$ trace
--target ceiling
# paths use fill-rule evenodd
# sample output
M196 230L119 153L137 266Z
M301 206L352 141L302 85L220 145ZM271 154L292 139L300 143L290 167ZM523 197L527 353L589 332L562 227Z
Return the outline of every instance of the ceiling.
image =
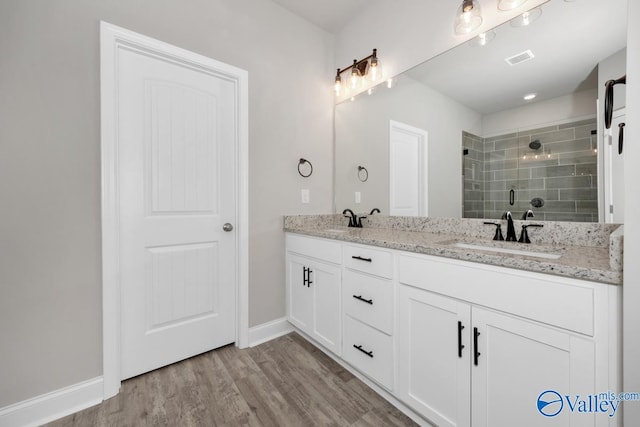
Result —
M479 48L463 44L407 72L413 78L421 80L430 86L474 109L485 114L523 105L522 95L533 92L538 94L535 102L591 88L597 87L596 63L626 46L627 0L551 0L542 6L543 12L539 19L527 28L513 28L507 22L497 29L497 36L487 47ZM356 16L362 9L377 0L272 0L285 8L329 32L336 34ZM504 59L530 48L536 57L532 60L512 67L507 66Z
M542 15L528 27L513 27L508 22L495 29L496 37L484 47L475 46L465 43L411 70L407 74L477 111L486 114L524 105L523 95L530 93L538 94L534 102L595 88L598 83L597 64L626 46L627 0L590 0L570 1L552 0L541 6ZM535 58L511 67L505 59L530 49Z
M272 0L295 14L304 18L310 22L331 33L336 34L368 4L374 0Z

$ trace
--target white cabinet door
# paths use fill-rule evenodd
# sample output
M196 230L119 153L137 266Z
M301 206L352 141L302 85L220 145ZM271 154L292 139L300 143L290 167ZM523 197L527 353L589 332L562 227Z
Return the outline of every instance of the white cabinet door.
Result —
M340 288L341 278L340 267L297 255L289 254L287 260L288 314L289 321L328 349L339 355L341 351Z
M398 397L431 422L441 427L450 426L470 426L470 353L472 349L470 343L470 321L471 305L433 293L408 286L400 285L398 299Z
M308 260L294 255L290 255L287 262L288 302L288 320L298 328L307 333L311 334L313 330L313 293L307 285L307 276Z
M473 329L472 337L472 426L479 427L576 426L594 426L594 414L577 413L572 414L567 401L558 401L558 397L594 394L594 341L538 323L528 321L512 316L480 308L474 306L472 310L473 327L479 332L477 349L473 344ZM541 410L546 416L538 410L538 397L541 397ZM479 352L476 366L473 354ZM540 396L545 390L550 392Z
M311 282L310 287L314 294L314 323L313 337L317 339L321 344L338 355L341 355L341 308L340 304L341 298L341 272L340 267L315 261L308 264L310 269L309 275Z

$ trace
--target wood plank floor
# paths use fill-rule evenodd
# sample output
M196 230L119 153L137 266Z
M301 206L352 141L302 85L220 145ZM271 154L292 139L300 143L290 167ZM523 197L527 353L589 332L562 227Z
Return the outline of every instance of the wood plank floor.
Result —
M291 426L415 426L416 424L342 367L295 332L252 348L240 350L230 345L125 381L119 394L101 404L61 419L47 425L51 427L122 426L270 426L278 427Z

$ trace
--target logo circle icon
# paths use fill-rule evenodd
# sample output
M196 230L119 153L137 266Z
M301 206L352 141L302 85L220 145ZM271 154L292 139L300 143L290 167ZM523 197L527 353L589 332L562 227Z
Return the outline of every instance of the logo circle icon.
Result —
M546 390L539 395L537 401L537 408L540 413L541 414L547 417L555 417L562 411L564 404L562 397L557 391L553 390Z

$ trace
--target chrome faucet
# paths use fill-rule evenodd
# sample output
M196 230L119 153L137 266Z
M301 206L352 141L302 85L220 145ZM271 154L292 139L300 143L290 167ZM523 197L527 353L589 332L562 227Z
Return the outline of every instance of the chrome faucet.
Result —
M529 218L533 218L534 216L534 214L532 210L530 209L526 211L523 214L521 219L523 220L527 220Z
M517 241L517 239L513 221L513 219L512 215L510 211L506 211L502 218L507 220L507 235L505 240L508 241Z

